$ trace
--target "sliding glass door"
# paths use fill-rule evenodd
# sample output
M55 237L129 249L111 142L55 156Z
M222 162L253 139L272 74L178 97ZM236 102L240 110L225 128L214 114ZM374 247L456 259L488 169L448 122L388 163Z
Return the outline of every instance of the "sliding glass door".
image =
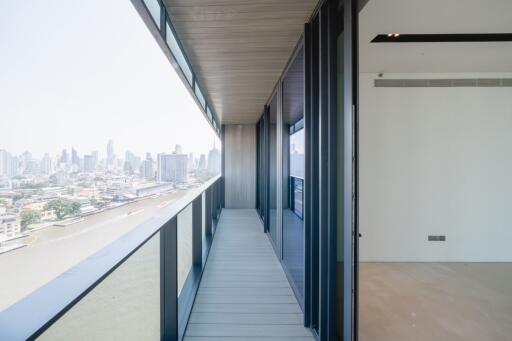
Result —
M304 51L302 46L297 52L282 81L282 155L282 233L283 263L288 276L299 302L303 305L304 289L304 192L305 158L304 109Z

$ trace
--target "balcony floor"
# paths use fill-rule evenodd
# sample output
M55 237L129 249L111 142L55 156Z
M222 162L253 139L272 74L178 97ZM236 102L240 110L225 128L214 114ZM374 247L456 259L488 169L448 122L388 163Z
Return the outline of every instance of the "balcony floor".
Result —
M270 243L265 235L260 221L255 210L237 210L223 209L215 237L199 288L185 336L185 341L248 340L314 340L311 332L302 325L302 312Z

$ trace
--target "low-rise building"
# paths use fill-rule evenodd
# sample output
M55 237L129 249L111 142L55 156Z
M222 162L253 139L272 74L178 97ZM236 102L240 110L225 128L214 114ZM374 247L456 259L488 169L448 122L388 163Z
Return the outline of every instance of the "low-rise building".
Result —
M0 215L0 241L1 239L10 238L16 236L16 235L21 233L21 225L20 220L17 216L13 215Z

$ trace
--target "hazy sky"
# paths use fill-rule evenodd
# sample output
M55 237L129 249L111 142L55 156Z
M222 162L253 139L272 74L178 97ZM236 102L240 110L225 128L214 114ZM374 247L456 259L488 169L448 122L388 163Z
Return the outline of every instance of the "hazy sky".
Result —
M202 114L129 0L30 0L26 1L0 0L0 148L17 155L28 149L38 158L48 151L51 155L59 154L62 149L75 147L81 156L96 149L104 158L108 139L113 139L116 154L120 156L128 149L142 156L146 152L171 152L177 142L182 144L185 152L205 153L213 146L214 133Z

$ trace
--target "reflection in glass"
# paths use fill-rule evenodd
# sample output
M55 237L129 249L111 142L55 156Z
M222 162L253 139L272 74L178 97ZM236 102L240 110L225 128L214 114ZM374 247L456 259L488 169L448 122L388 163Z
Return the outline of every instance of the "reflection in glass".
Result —
M283 108L282 155L283 155L282 176L283 191L282 196L283 218L283 260L287 271L291 278L300 302L302 302L304 286L304 224L303 217L305 158L304 109L304 76L303 69L304 57L302 47L298 52L282 82Z

